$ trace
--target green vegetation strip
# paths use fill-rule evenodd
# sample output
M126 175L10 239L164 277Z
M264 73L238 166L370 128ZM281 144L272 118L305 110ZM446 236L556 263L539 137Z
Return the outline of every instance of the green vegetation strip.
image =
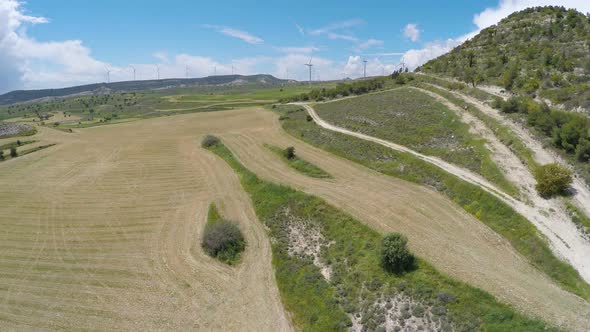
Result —
M0 158L0 162L5 161L19 157L32 153L48 148L57 144L54 143L50 144L44 145L29 149L18 152L17 156L15 157L11 156L10 154L6 155L2 155L2 158Z
M294 111L291 106L277 108L284 114L290 113L282 122L283 128L292 135L338 156L348 159L385 174L430 187L448 197L509 241L518 252L528 259L530 263L549 276L565 289L586 299L590 299L590 287L571 266L554 256L546 241L538 235L536 228L525 218L497 198L475 186L465 182L433 165L420 160L409 154L397 152L377 144L326 130L306 120L306 113Z
M331 175L315 165L303 159L296 155L290 159L285 156L285 149L281 149L280 147L271 145L265 144L265 148L266 147L281 158L281 159L291 167L301 173L315 178L332 178Z
M12 149L10 148L17 148L24 145L31 144L37 142L36 140L32 140L30 141L17 141L9 143L2 145L0 145L0 151Z
M239 262L241 255L245 248L246 244L245 240L237 224L231 221L222 218L214 203L209 206L207 221L203 234L202 247L207 254L229 265L234 265Z
M430 96L414 89L400 88L394 90L367 95L329 103L315 105L318 114L326 121L335 125L407 146L421 153L439 157L449 162L466 168L481 175L511 195L518 193L517 188L509 182L491 158L489 150L486 148L484 140L469 132L469 125L461 121L458 115Z
M458 106L468 111L484 123L487 127L491 129L499 140L516 154L518 158L528 166L531 171L534 171L539 165L534 159L533 152L506 126L502 125L499 121L487 115L478 109L476 106L457 97L450 92L433 86L429 84L422 84L418 82L416 86L433 92L442 96Z
M271 239L275 274L283 302L299 329L305 331L346 331L352 324L350 317L361 316L357 320L369 331L384 329L386 311L391 310L393 302L403 307L397 322L402 325L411 317L428 317L439 324L441 330L536 331L553 330L541 321L530 319L516 312L511 308L498 302L490 295L480 290L443 276L423 260L418 259L414 270L404 274L387 273L380 265L379 248L382 235L319 199L287 187L263 181L243 166L220 141L207 147L227 162L239 176L242 185L251 198L258 217L268 226ZM291 235L293 227L302 227L316 231L317 238L323 239L318 259L332 270L330 280L325 279L311 255L292 253ZM403 299L413 299L406 303Z

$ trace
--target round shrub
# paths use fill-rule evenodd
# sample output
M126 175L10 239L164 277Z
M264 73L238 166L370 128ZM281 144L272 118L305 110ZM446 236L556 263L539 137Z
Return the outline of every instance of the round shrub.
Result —
M18 153L15 147L11 147L10 150L10 155L13 159L14 158L18 156Z
M210 135L206 135L203 139L201 143L202 147L206 148L211 147L219 143L221 141L216 136Z
M287 159L291 160L295 158L295 148L291 146L292 147L288 147L284 150L284 154Z
M380 255L382 265L384 269L390 272L399 273L412 269L414 265L414 257L407 248L407 239L404 235L397 233L390 233L385 236L381 242Z
M241 252L245 249L245 240L239 228L236 223L226 220L220 220L206 225L202 241L202 246L205 252L211 256L219 259L224 262L231 264L237 261Z
M535 178L537 182L536 188L540 195L544 197L549 197L560 194L566 194L569 186L572 182L572 173L570 170L555 163L539 166L535 171Z

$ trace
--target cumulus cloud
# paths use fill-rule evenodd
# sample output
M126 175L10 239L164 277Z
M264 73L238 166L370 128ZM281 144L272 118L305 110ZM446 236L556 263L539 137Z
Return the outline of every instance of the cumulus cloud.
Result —
M265 41L261 38L247 32L233 28L225 26L209 25L204 25L204 27L215 30L225 35L239 39L247 43L252 44L260 44Z
M497 7L487 8L480 13L474 15L473 22L476 26L475 30L465 35L441 41L436 41L428 43L421 49L411 49L404 54L403 59L412 70L430 60L448 52L457 46L478 34L482 30L499 22L504 18L515 12L531 7L539 6L556 5L574 9L584 13L590 12L590 1L586 0L500 0Z
M23 87L28 88L44 87L49 81L55 84L66 83L85 83L98 80L104 75L104 69L107 64L93 58L89 49L79 40L72 40L48 42L37 41L27 36L25 28L27 24L41 24L50 22L45 18L26 15L22 8L22 2L15 0L1 0L0 5L0 76L0 91L5 92L9 90Z
M160 61L165 63L169 62L169 58L167 53L165 52L163 52L159 51L161 52L156 52L152 54L152 56Z
M416 24L410 23L409 25L408 23L404 29L404 36L408 38L412 41L415 42L419 40L421 32Z
M367 76L373 76L386 75L392 72L396 69L396 65L383 63L378 58L367 60L366 68L366 72ZM344 66L343 70L346 75L350 77L362 77L364 74L364 59L359 56L349 56L347 61Z

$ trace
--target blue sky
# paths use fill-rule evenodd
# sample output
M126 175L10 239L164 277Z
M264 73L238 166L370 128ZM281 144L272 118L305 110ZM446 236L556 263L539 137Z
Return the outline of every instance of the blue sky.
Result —
M239 74L269 73L279 77L306 79L304 63L312 56L315 66L314 79L333 79L345 76L358 77L362 74L362 60L368 60L368 75L376 75L392 71L403 60L412 68L431 58L441 54L512 12L533 5L560 4L590 12L588 0L473 0L451 1L427 0L401 1L241 1L129 0L125 1L105 0L100 1L80 0L30 0L25 3L17 0L0 0L0 93L13 89L59 87L77 84L106 81L108 69L112 81L133 79L131 66L135 67L137 79L155 79L159 67L160 77L184 77L188 68L191 77L231 73L232 67Z

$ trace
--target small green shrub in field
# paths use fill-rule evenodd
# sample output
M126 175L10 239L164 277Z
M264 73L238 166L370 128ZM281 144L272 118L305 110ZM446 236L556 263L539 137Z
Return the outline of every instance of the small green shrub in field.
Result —
M566 194L568 187L572 182L572 172L568 169L561 166L555 163L539 166L535 171L535 176L537 183L536 188L540 195L544 197L549 197L560 194Z
M387 271L392 272L399 273L413 269L415 258L414 257L407 248L407 239L404 235L397 233L390 233L384 237L381 243L380 256L382 265Z
M14 158L18 156L18 153L15 147L11 147L10 150L10 155L13 159Z
M245 240L243 235L236 223L222 219L218 221L207 223L202 240L202 246L207 254L231 265L239 259L240 253L244 251L245 247Z
M295 148L291 146L292 147L288 147L284 150L284 154L287 159L291 160L295 158Z
M202 147L206 148L211 147L217 144L220 140L216 136L210 135L206 135L203 139L201 143Z
M0 160L4 160L4 151L2 150L0 150Z

